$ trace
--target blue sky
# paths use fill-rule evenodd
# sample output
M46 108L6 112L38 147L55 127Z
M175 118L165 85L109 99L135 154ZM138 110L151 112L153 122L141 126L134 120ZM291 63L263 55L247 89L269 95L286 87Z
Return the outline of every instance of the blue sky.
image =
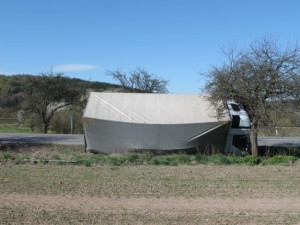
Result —
M198 72L207 72L211 65L219 65L223 59L220 49L233 43L242 49L253 41L267 35L284 45L288 42L294 43L300 40L300 1L294 0L275 1L265 0L240 1L228 0L224 1L218 0L93 0L0 0L0 74L38 74L51 68L68 76L94 81L115 82L104 73L109 70L120 70L124 72L129 72L138 66L162 78L170 81L168 88L171 93L199 93L203 83Z

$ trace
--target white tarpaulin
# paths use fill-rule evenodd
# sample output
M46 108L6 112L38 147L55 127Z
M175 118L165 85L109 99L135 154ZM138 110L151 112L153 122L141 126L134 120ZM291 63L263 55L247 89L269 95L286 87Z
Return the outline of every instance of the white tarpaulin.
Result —
M210 144L213 145L225 145L226 136L229 125L230 118L226 115L220 122L216 117L216 111L205 98L205 96L197 94L152 94L130 93L102 93L91 92L84 115L84 127L87 151L109 153L125 152L139 150L181 150L193 148Z

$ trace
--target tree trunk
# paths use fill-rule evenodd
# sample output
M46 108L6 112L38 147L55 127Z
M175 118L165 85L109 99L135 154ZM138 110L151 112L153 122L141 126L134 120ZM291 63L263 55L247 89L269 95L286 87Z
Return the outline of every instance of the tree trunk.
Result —
M250 135L251 141L251 149L252 155L257 156L258 156L258 144L257 140L258 132L258 128L257 124L253 123L251 127Z
M44 123L43 126L43 130L44 134L47 134L48 130L49 123L48 125L48 123Z

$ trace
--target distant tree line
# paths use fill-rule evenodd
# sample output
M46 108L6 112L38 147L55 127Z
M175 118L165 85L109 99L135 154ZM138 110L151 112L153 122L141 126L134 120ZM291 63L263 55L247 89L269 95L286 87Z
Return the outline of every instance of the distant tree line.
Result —
M32 129L40 132L47 133L50 126L57 132L62 133L69 133L69 115L76 119L75 128L75 132L82 133L82 116L87 100L89 91L109 91L128 92L151 93L166 93L167 89L168 81L157 77L138 67L128 75L119 71L111 71L106 73L118 81L120 85L101 82L92 82L79 79L66 77L61 73L56 73L52 71L43 72L38 75L14 75L10 76L0 75L0 117L25 117L27 123Z
M40 132L47 133L52 120L58 128L56 131L66 133L68 132L61 124L66 124L66 114L71 114L79 120L76 131L82 134L82 126L81 122L82 114L86 104L88 91L102 91L120 89L120 85L113 84L102 82L94 82L73 78L66 77L59 73L54 73L52 70L38 74L40 75L31 75L23 74L7 76L5 75L0 75L0 118L14 117L21 116L26 118L26 121L31 128ZM58 121L59 117L62 120Z

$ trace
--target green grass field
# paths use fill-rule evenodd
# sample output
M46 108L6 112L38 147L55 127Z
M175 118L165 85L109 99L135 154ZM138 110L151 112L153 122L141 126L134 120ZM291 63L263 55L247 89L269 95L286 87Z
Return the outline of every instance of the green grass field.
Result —
M15 124L0 124L0 133L32 133L31 129L29 127Z
M244 164L234 164L226 165L209 162L205 164L165 165L126 163L120 165L108 162L93 163L88 166L81 164L76 165L67 163L43 162L20 163L15 157L19 155L38 158L53 159L93 158L98 156L83 153L83 147L54 145L34 146L11 146L1 151L2 157L0 164L0 224L300 224L300 161L273 165L269 164L250 165ZM120 158L125 157L128 162L131 158L127 155L103 156L101 157ZM188 159L180 156L181 160Z

